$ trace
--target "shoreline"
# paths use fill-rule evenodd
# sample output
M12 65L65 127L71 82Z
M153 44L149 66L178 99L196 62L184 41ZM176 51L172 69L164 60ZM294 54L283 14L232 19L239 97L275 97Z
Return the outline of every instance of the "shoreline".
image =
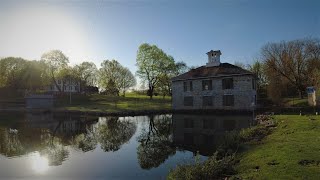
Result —
M45 109L29 109L20 107L18 108L0 108L0 113L6 112L8 113L12 113L16 112L21 113L46 113L50 112L51 113L62 114L81 115L104 116L135 116L140 115L163 114L201 114L230 115L230 113L237 115L248 115L261 114L267 112L273 112L273 114L300 114L304 115L305 114L313 114L316 112L320 112L320 109L316 107L301 107L289 108L285 107L271 108L256 108L254 111L250 110L234 110L212 109L198 109L180 110L168 109L146 110L129 110L109 111L103 111L95 110L91 111L77 110L69 110L61 108Z
M5 109L0 109L0 113L3 112L11 113L15 112L24 113L49 113L62 114L81 115L102 116L132 116L158 114L202 114L229 115L230 115L230 113L237 115L252 115L254 111L246 110L228 110L210 109L212 110L207 109L203 110L204 109L190 110L176 110L170 109L148 110L126 110L109 112L107 111L86 111L78 110L54 109L38 109L16 108L7 108ZM257 111L255 110L254 114Z

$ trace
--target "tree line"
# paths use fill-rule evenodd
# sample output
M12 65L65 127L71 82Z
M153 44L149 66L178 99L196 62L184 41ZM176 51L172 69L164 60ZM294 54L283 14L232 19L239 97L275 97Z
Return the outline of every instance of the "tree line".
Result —
M320 82L320 40L317 38L306 38L302 39L292 40L287 41L275 42L265 44L261 49L260 58L250 65L246 67L257 76L258 95L267 97L275 103L281 103L282 98L299 96L302 99L306 93L306 87L310 86L314 86L315 88L319 88Z
M123 66L116 59L104 60L101 64L99 70L93 62L84 62L74 66L70 66L68 57L59 50L52 50L43 54L40 60L27 60L20 58L12 57L2 58L0 61L0 89L36 91L43 89L53 84L57 85L57 80L71 78L79 81L81 89L90 86L98 86L101 91L107 94L118 95L125 94L128 89L136 86L137 82L135 76L128 68ZM251 64L247 65L236 63L240 67L248 69L256 75L258 96L268 98L278 103L282 97L299 95L302 99L307 86L320 87L320 42L318 38L306 38L296 40L267 43L261 48L260 57ZM138 69L135 75L141 79L141 83L146 85L147 89L146 94L152 99L153 95L160 94L164 96L171 95L171 78L186 72L190 69L183 61L176 62L174 58L155 45L144 43L139 46L136 58L136 65ZM62 92L64 88L56 87Z
M81 91L85 91L85 88L98 86L105 90L110 89L110 82L114 82L115 84L113 88L116 90L118 96L120 91L124 93L129 88L135 86L136 82L135 78L128 68L124 67L116 60L106 60L101 64L101 68L99 70L93 62L83 62L74 66L70 66L68 57L59 50L52 50L42 55L40 60L32 60L32 61L20 58L12 57L4 58L0 60L0 89L10 92L24 91L33 92L46 91L51 86L56 86L60 92L64 92L64 87L58 85L58 81L66 81L70 80L80 82L79 87Z
M94 63L86 61L74 66L69 66L69 59L61 50L51 50L41 55L41 60L27 60L22 58L12 57L8 57L0 59L0 92L7 90L6 92L31 92L46 91L51 86L55 86L59 92L63 92L65 88L59 85L58 81L66 81L70 80L80 82L80 91L85 91L87 87L99 87L100 91L109 95L124 95L129 88L136 86L137 82L135 76L128 68L123 66L116 59L108 60L104 60L101 64L99 70ZM175 63L174 58L166 53L155 45L143 44L139 48L137 55L137 62L138 70L136 74L142 79L142 83L148 83L148 89L147 94L152 98L156 91L164 96L171 94L171 78L183 72L187 71L187 65L183 62Z

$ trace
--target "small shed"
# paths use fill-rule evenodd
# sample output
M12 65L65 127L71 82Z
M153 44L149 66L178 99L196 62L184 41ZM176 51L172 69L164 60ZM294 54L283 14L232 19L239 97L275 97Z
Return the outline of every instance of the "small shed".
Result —
M54 99L53 95L30 95L27 97L25 97L26 103L26 108L31 109L49 109L53 108L54 103Z

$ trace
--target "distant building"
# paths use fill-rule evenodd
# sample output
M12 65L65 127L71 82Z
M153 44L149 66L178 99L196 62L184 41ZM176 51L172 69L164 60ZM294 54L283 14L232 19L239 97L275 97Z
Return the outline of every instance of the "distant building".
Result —
M255 77L252 73L237 66L227 63L220 63L220 55L222 54L220 50L216 51L211 50L207 53L208 57L208 62L206 65L189 71L172 79L172 103L173 109L212 109L235 110L252 110L256 101L256 86Z
M60 87L61 91L61 92L70 93L80 93L80 81L72 79L66 78L62 79L58 79L57 81L57 85L54 82L49 86L48 90L49 92L58 93L59 91L59 89L57 86L58 85Z
M31 109L49 109L53 108L54 102L54 97L52 95L48 95L40 94L38 95L30 95L26 97L25 96L26 104L26 108Z

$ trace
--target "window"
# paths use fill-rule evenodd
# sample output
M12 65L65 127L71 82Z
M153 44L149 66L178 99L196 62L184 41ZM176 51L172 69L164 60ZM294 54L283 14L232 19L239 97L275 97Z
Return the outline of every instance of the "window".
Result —
M184 92L188 91L188 86L189 83L189 87L190 89L189 90L192 91L193 91L193 85L192 81L188 81L190 82L183 82L184 90Z
M183 82L184 90L185 93L187 90L187 82Z
M256 86L254 78L252 78L252 89L255 90L256 88Z
M64 90L67 90L67 88L68 87L64 86Z
M212 90L212 81L210 80L203 80L202 83L202 89L205 90Z
M223 98L223 105L226 106L234 106L234 95L224 95Z
M184 127L187 128L193 128L194 126L193 119L186 118L185 120L184 118Z
M75 90L78 91L78 86L75 86Z
M191 97L184 97L184 106L193 106L193 97L189 96Z
M72 90L72 86L69 86L69 90Z
M211 96L203 96L202 98L203 102L203 106L212 106L213 104L212 99L214 98Z
M222 79L222 88L225 89L233 89L233 78L225 78L227 79Z

